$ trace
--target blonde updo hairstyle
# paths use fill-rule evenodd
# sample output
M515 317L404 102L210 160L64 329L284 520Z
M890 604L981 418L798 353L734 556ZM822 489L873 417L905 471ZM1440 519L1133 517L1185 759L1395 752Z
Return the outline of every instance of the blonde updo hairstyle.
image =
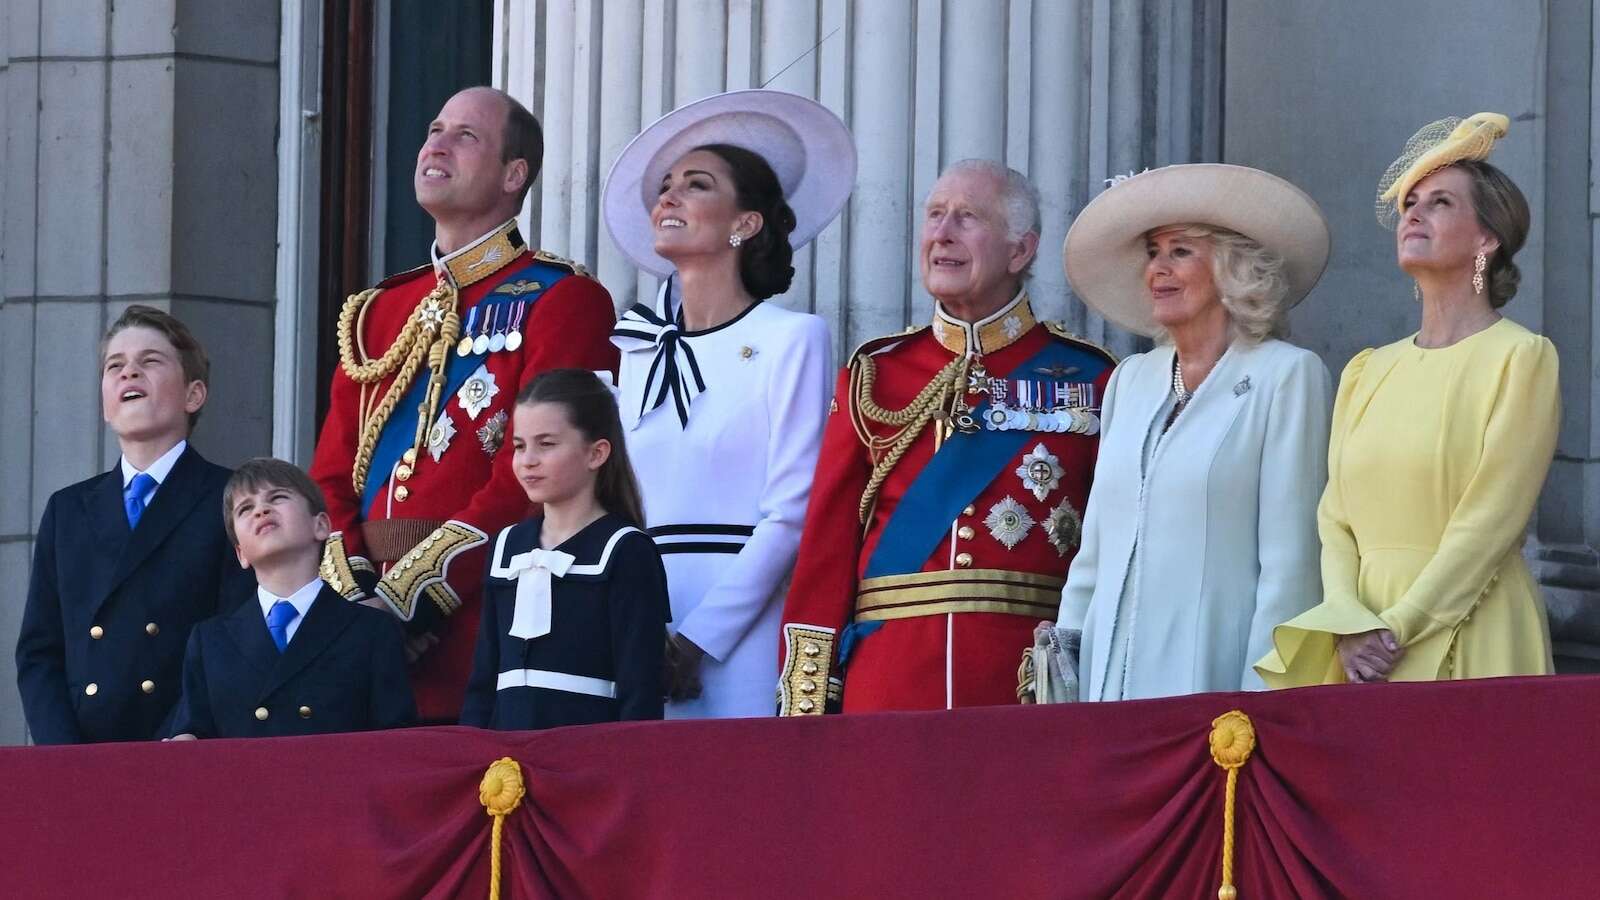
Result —
M1253 239L1232 230L1205 224L1187 224L1153 230L1147 234L1176 232L1184 237L1205 240L1211 248L1211 271L1220 300L1238 334L1254 344L1287 333L1287 308L1284 302L1289 286L1282 259Z

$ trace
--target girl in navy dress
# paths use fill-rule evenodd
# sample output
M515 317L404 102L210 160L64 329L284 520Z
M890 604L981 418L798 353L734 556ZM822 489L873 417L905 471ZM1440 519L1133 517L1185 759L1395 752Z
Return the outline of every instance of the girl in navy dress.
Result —
M665 572L652 540L639 529L644 519L639 491L626 453L616 401L609 387L590 371L564 369L545 372L531 381L518 396L512 420L513 466L520 484L542 513L499 532L489 559L476 652L461 719L462 724L506 730L535 729L600 722L662 718L665 627L670 615Z

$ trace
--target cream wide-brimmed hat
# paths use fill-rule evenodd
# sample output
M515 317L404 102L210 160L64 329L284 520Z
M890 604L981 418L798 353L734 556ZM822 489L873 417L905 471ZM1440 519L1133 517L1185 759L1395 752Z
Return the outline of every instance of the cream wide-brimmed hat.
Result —
M1288 289L1284 302L1289 307L1303 299L1321 277L1329 257L1330 235L1325 217L1315 201L1288 181L1259 169L1227 164L1187 164L1170 166L1117 179L1078 214L1063 244L1065 275L1077 296L1111 322L1147 337L1160 333L1144 281L1147 233L1160 227L1196 224L1224 228L1249 237L1283 259Z
M607 177L603 195L604 219L615 244L641 269L663 278L673 272L673 265L655 253L650 216L663 178L674 162L698 146L721 143L737 146L759 154L770 165L797 220L789 241L796 250L811 240L839 214L853 189L858 155L846 124L821 104L794 94L770 90L740 90L715 95L688 104L661 117L630 142L618 156Z

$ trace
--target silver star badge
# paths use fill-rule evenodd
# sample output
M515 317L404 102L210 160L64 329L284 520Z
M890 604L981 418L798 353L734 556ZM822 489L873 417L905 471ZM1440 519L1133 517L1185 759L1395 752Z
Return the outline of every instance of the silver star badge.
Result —
M447 409L441 413L440 417L430 428L427 435L427 449L433 460L437 463L447 448L456 433L456 429L449 415Z
M1024 487L1034 494L1037 500L1043 501L1051 491L1059 487L1064 471L1059 464L1059 458L1048 451L1044 444L1040 443L1035 448L1022 458L1022 464L1015 470L1015 474L1022 480Z
M494 376L485 365L481 364L478 368L458 390L456 396L459 403L467 413L469 421L476 419L499 392Z
M1011 497L1007 496L991 508L984 521L992 536L1009 550L1014 548L1026 535L1035 522L1022 505Z

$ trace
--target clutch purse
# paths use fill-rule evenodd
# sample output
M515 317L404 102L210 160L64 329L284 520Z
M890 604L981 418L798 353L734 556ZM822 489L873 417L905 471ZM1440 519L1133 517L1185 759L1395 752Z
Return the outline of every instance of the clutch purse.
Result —
M1048 623L1042 623L1035 629L1033 646L1025 650L1018 671L1018 700L1023 704L1076 702L1079 697L1078 669L1081 631L1074 629L1062 629Z

